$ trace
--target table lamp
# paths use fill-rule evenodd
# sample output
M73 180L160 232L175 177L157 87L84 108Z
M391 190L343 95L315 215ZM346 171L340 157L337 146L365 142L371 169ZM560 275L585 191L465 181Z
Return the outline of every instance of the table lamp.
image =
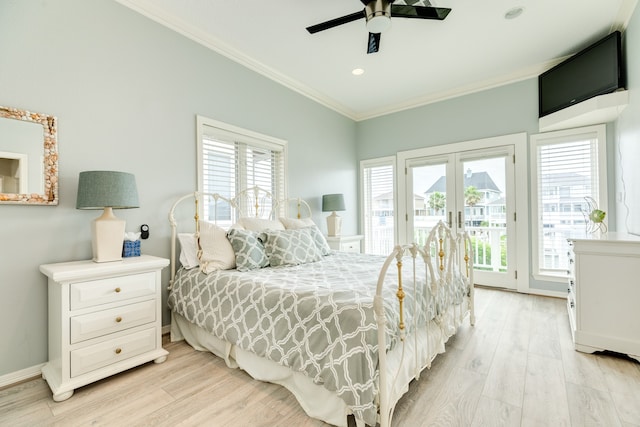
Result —
M343 194L328 194L322 196L322 212L332 212L332 214L327 217L327 222L328 236L334 237L335 236L340 236L341 232L341 225L342 221L341 217L336 214L336 211L344 211L345 207Z
M122 250L126 222L114 216L113 209L139 208L135 176L129 173L112 171L81 171L79 175L76 209L104 209L103 214L92 222L92 246L94 262L108 262L122 260Z

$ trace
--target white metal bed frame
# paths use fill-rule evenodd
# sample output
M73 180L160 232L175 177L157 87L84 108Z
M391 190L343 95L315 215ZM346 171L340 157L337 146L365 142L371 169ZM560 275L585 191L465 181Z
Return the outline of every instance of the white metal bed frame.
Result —
M378 329L378 349L386 348L385 326L387 321L383 306L382 292L389 267L394 261L397 266L397 293L400 322L400 359L396 366L390 367L386 351L379 352L379 422L381 427L390 427L395 405L407 390L410 382L419 378L422 371L430 367L433 360L444 349L444 345L468 314L471 325L475 325L472 244L467 232L455 234L441 220L431 231L424 246L411 245L397 246L386 259L379 274L374 301L374 308ZM409 329L404 323L404 296L402 270L403 262L407 257L412 264L414 295L419 291L416 265L420 258L426 264L426 283L433 295L443 292L442 288L453 286L453 280L463 280L469 291L462 303L448 307L446 312L439 313L434 322L440 329L439 337L430 337L430 331L434 331L434 325L410 325ZM175 242L177 235L176 207L183 201L193 197L195 201L196 238L199 232L200 201L204 196L227 202L240 216L263 217L265 205L272 204L268 218L275 219L279 214L287 216L286 204L295 203L297 218L311 218L311 210L307 202L296 197L276 202L271 201L271 193L258 187L253 187L238 193L234 198L228 198L215 193L205 193L193 192L181 197L172 205L169 215L171 230L171 274L169 289L173 286L177 269L176 261ZM413 349L413 366L404 367L406 349ZM418 316L414 313L418 309L415 305L413 319L417 322ZM430 339L434 341L432 349L428 348ZM364 425L363 420L355 420L359 426ZM427 346L426 352L422 349L423 344ZM391 374L390 370L395 370L395 374ZM424 333L419 331L426 331L426 341ZM407 329L414 332L407 333Z

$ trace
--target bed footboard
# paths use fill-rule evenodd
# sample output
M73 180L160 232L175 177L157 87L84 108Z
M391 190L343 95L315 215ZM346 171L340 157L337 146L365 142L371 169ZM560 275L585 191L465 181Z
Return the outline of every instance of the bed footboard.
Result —
M475 324L472 245L466 231L456 234L441 220L431 231L424 246L412 245L396 246L391 254L387 257L379 275L374 305L378 330L379 368L379 421L381 427L390 426L394 408L399 399L408 389L408 384L414 379L419 379L420 373L430 366L435 356L444 350L444 345L468 315L471 326ZM388 286L394 286L394 294L396 301L398 325L388 329L389 316L385 312L384 292L389 297ZM393 338L401 348L399 363L390 364L387 352L387 330L397 330L397 336ZM422 298L430 303L424 308L416 302ZM407 292L411 292L413 304L406 304ZM397 274L391 275L390 268L393 263L397 268ZM391 276L395 277L393 285L388 281ZM411 291L405 286L412 286Z

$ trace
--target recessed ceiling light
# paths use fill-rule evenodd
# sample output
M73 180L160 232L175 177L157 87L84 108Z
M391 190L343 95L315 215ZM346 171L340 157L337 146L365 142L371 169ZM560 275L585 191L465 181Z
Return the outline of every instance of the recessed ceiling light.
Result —
M514 19L518 17L523 13L524 9L524 8L520 6L509 9L504 15L504 18L509 20Z
M355 76L359 76L363 74L364 74L364 69L360 68L356 68L352 70L352 74Z

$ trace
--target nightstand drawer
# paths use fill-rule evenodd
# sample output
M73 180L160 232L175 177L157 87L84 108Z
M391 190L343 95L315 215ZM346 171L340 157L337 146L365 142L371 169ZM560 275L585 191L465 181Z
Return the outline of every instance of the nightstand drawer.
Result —
M92 338L123 330L155 321L156 315L156 300L149 300L140 303L132 304L119 307L78 316L71 317L70 322L71 331L70 336L71 344L77 343Z
M83 374L127 359L156 349L156 335L158 335L156 327L131 334L115 339L76 350L71 351L71 377L75 377Z
M145 273L83 282L72 283L70 286L70 309L74 310L87 307L144 296L154 296L156 291L156 277L154 272Z
M360 242L344 242L340 244L340 251L346 252L350 252L359 253L360 251Z
M354 235L350 236L329 236L326 238L330 248L337 251L359 253L361 252L361 242L363 239L363 235Z

